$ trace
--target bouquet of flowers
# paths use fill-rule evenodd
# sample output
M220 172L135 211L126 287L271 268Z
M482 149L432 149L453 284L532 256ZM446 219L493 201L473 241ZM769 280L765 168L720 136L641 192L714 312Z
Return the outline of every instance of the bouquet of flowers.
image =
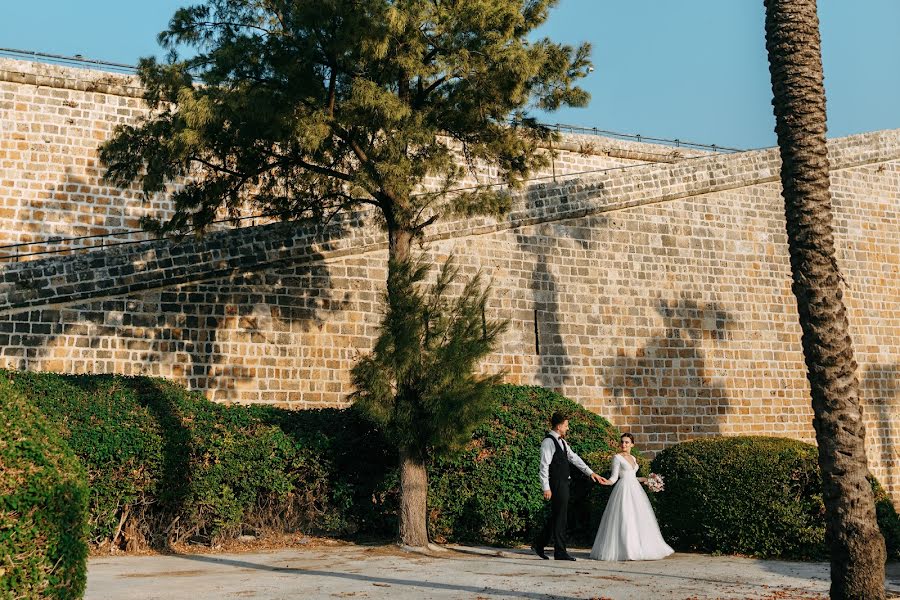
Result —
M647 478L647 485L648 489L652 492L660 492L664 490L664 479L661 475L654 473L650 473Z

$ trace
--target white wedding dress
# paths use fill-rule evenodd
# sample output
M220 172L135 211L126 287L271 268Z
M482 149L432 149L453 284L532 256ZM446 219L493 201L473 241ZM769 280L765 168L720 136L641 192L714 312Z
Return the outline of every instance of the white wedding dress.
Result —
M672 554L673 550L663 539L649 500L637 477L637 467L631 464L630 459L616 453L612 463L612 474L608 481L616 483L612 491L606 508L603 514L590 555L590 559L609 561L640 560L657 560Z

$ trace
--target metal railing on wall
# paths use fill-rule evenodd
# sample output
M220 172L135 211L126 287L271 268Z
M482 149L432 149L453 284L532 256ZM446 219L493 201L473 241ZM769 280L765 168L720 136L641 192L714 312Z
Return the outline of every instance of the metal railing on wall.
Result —
M130 245L155 242L170 239L164 236L149 237L140 239L128 240L120 240L131 236L146 235L151 233L143 229L130 229L111 233L69 237L59 236L53 236L40 240L4 245L0 245L0 262L18 262L23 259L48 255L72 253ZM257 220L266 220L276 215L270 214L255 214L234 218L224 219L213 221L212 225L230 223L233 230L256 225ZM89 243L79 246L29 252L22 250L31 247L44 247L55 244L64 244L94 241L98 243ZM193 229L188 229L185 234L195 233Z
M126 64L86 58L78 54L71 56L8 48L0 48L0 56L6 56L12 58L31 60L37 62L89 69L103 67L103 70L119 72L125 74L134 74L137 70L136 66Z
M542 123L546 126L559 132L598 136L647 143L726 153L740 152L745 150L714 144L708 144L682 140L626 133L592 127L579 126L557 123L553 124ZM5 48L0 48L0 56L9 56L15 58L22 58L40 62L80 67L88 69L102 67L124 73L133 74L137 72L137 66L101 60L86 58L80 55L69 56L25 50Z
M652 137L638 134L629 134L600 129L595 127L588 127L560 124L546 125L559 132L587 135L593 135L643 143L647 143L724 153L744 152L744 149L735 148L711 144L707 144L681 140L677 138L673 139Z

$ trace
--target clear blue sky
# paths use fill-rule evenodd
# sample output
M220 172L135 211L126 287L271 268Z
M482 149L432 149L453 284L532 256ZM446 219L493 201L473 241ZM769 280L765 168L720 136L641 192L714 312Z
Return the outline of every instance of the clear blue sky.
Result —
M564 42L591 41L596 71L584 83L593 96L588 108L564 110L545 117L544 121L744 148L775 145L771 97L764 43L763 0L562 0L541 33ZM881 129L900 128L900 0L819 0L830 137ZM29 0L25 2L4 1L0 32L0 47L73 55L132 64L141 56L161 53L155 39L177 7L193 3L188 0Z

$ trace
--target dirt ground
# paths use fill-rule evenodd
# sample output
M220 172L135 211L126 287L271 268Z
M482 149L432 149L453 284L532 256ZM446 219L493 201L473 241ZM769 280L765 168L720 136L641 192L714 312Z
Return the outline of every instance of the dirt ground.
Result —
M240 552L233 545L213 553L187 553L135 556L94 556L89 561L86 600L173 600L335 598L448 599L452 598L491 599L668 599L827 600L829 570L826 563L806 563L678 553L662 561L614 563L588 560L586 549L572 551L578 562L543 561L525 549L512 549L448 546L443 552L412 553L393 545L365 545L299 537L287 548L262 550L254 539L243 544L253 552ZM887 583L890 597L900 597L900 564L890 564Z

